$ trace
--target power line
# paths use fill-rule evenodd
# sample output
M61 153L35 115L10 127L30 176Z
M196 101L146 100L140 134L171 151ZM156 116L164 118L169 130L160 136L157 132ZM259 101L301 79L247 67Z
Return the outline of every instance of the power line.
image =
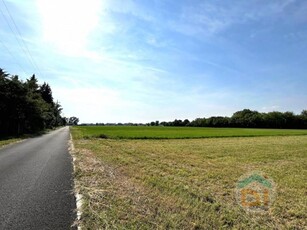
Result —
M27 45L22 37L22 36L19 29L18 28L5 2L2 0L3 4L4 5L13 24L19 36L19 40L17 37L16 33L11 26L5 15L1 9L0 7L0 9L2 14L10 29L14 35L20 47L23 51L31 65L32 65L41 76L43 79L43 76L32 55ZM20 41L21 39L22 43Z
M7 51L11 56L14 60L15 58L16 63L20 68L25 75L26 73L26 72L22 65L20 64L18 60L13 54L10 50L1 39L0 42L2 45Z
M14 35L15 38L20 48L24 53L26 56L27 56L24 49L23 48L20 42L15 34L15 33L7 19L4 14L1 8L0 7L0 11L4 19L8 25L10 29ZM8 53L11 53L9 54L13 55L9 48L4 44L5 43L1 41L2 45L7 49Z
M16 33L11 26L11 25L5 15L1 8L0 9L0 10L4 19L9 27L11 31L14 35L15 39L17 42L20 48L28 59L28 60L33 67L34 67L34 66L25 50L20 41L17 37ZM3 42L2 44L4 44Z

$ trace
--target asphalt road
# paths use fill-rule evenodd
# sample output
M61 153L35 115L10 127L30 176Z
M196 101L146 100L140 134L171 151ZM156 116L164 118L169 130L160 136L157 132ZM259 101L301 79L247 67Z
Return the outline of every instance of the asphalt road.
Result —
M28 139L24 141L0 149L0 230L5 229L70 229L76 216L75 209L75 199L73 193L73 181L72 174L73 172L72 159L68 151L69 130L68 126L38 137Z

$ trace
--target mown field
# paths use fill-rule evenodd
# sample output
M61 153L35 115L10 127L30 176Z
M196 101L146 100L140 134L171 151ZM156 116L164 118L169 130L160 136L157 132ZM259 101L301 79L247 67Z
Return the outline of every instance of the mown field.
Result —
M79 131L74 133L78 137L87 138L98 137L116 139L177 139L198 138L221 137L237 137L260 136L278 136L301 135L307 135L307 130L276 129L258 129L236 128L216 128L184 127L165 127L157 126L159 127L151 126L79 126L73 128Z
M307 136L273 136L208 138L188 139L151 139L147 140L123 139L108 139L94 138L99 132L94 129L86 129L82 127L73 127L71 131L74 139L76 160L76 187L84 196L83 211L81 225L86 229L307 229ZM244 174L255 170L262 171L274 180L277 186L277 195L271 209L263 214L245 212L238 204L235 198L235 188L238 178ZM108 134L127 135L120 130L128 127L120 127L117 132L114 126ZM107 127L102 127L103 133L107 134ZM280 131L279 135L287 135L286 131ZM174 135L164 133L162 137ZM296 131L290 130L291 135ZM146 128L144 132L150 132ZM222 133L219 137L226 135Z

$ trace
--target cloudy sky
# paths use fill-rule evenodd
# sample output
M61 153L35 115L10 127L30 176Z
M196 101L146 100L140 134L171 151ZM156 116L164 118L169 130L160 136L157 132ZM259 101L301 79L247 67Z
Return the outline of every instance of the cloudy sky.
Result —
M217 0L153 0L149 1L131 0L0 0L0 67L25 79L35 73L41 82L46 81L52 86L54 98L58 100L63 107L65 116L78 116L81 122L145 122L155 120L191 119L216 115L229 116L234 112L246 108L266 112L275 110L299 113L307 107L307 0L237 0L233 1Z

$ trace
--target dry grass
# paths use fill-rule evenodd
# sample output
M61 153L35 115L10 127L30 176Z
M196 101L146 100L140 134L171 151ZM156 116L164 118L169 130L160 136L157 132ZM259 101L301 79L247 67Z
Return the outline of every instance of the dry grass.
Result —
M306 229L307 198L307 140L305 136L293 136L289 137L264 137L193 139L185 140L125 140L79 139L74 141L76 149L76 178L84 198L82 225L85 229L217 229L226 228L244 229L248 228L263 229ZM234 190L237 179L243 174L252 170L259 170L268 174L276 183L278 187L276 200L271 210L265 214L255 214L245 213L236 203Z

